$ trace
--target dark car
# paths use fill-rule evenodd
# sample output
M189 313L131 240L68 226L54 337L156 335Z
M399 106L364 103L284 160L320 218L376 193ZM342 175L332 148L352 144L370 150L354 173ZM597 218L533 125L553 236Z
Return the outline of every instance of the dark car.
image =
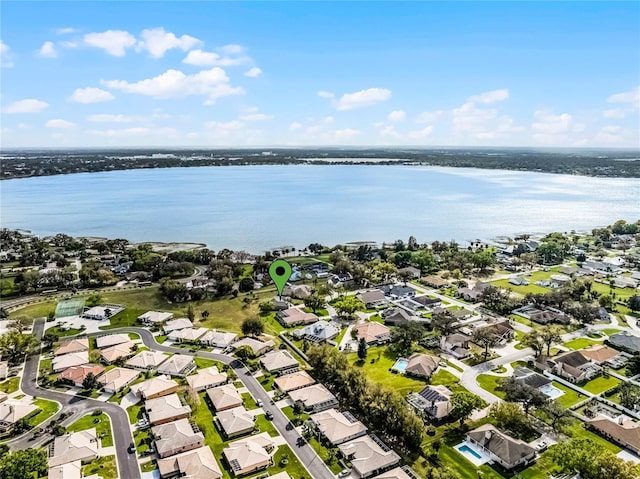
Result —
M304 438L300 437L299 437L296 442L297 446L300 447L304 446L305 442Z
M273 418L274 417L272 412L271 411L267 411L265 414L265 416L268 420L272 420Z
M131 442L127 450L129 451L127 452L131 454L134 453L136 449L135 448L135 444L132 442Z

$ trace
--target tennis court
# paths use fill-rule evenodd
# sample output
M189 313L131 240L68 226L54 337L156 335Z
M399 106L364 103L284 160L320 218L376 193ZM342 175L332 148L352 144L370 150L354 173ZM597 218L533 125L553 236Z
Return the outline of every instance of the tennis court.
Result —
M58 302L55 312L55 318L66 317L78 315L82 314L84 307L85 299L71 299Z

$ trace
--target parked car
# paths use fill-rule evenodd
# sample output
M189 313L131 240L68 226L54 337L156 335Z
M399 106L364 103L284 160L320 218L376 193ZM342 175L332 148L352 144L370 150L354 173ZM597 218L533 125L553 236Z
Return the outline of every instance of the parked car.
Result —
M274 417L272 412L271 411L267 411L265 414L265 416L268 420L272 420L273 418Z
M351 472L351 470L349 469L343 469L338 475L339 478L342 478L348 476Z
M256 402L256 403L258 407L262 407L263 405L263 403L259 398Z
M128 453L130 453L130 454L134 453L136 449L135 448L135 444L132 442L131 442L128 448Z

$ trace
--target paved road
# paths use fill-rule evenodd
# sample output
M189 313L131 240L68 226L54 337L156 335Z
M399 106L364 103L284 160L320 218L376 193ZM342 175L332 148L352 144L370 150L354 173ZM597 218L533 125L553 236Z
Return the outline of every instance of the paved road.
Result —
M202 351L193 353L186 349L157 343L154 337L148 329L133 327L108 330L109 334L134 332L140 335L144 344L151 349L169 353L176 353L210 359L229 365L244 385L256 400L261 400L263 404L262 410L269 411L274 415L272 422L278 431L284 438L314 479L335 479L335 475L327 467L311 446L304 442L296 429L292 427L288 419L277 406L270 403L271 399L257 379L253 377L242 362L230 356ZM106 333L106 332L92 334L93 336Z
M39 355L32 355L26 361L22 377L21 388L24 393L35 397L39 397L58 402L62 405L61 410L53 417L58 417L61 412L72 413L71 417L64 421L63 425L67 425L84 415L98 409L104 411L109 417L116 447L116 453L119 472L120 477L124 479L140 479L141 477L136 455L127 453L127 447L133 440L126 411L116 404L98 401L78 396L72 396L64 393L48 390L40 387L36 384L39 360ZM27 435L10 442L10 447L14 450L19 449L32 448L45 442L52 437L46 435L35 441L29 441L31 434ZM42 338L45 323L44 319L38 319L34 324L33 334L38 340Z

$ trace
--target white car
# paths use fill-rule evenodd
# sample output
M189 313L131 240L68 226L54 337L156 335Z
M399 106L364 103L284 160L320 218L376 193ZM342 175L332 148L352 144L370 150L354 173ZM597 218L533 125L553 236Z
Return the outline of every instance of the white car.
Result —
M263 406L263 402L259 399L256 401L256 405L259 407L262 407Z
M338 474L338 478L343 478L347 476L351 473L351 470L349 469L344 469Z

